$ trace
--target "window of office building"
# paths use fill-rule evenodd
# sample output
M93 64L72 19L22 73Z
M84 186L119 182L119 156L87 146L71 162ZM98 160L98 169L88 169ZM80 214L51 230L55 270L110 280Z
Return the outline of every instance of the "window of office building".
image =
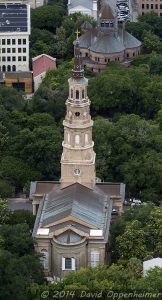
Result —
M16 44L16 40L14 39L12 39L12 45L15 45Z
M7 58L7 61L11 61L11 57L9 55Z
M23 48L23 53L26 53L26 48Z
M18 45L21 45L21 39L18 39Z
M10 39L7 39L7 45L10 45L11 41Z
M11 52L11 48L7 48L7 53L10 53Z
M16 48L12 48L12 53L16 53Z
M6 61L6 57L2 57L2 61L5 62Z
M19 62L23 60L22 59L21 56L18 56L18 60Z
M2 39L2 45L5 45L6 43L5 39Z
M23 61L26 61L26 57L24 55L23 57Z
M12 58L12 61L16 61L16 57L14 55Z
M4 48L2 48L2 53L6 53L6 49Z
M23 39L23 43L25 46L26 42L26 39Z
M21 48L18 48L18 53L21 53Z

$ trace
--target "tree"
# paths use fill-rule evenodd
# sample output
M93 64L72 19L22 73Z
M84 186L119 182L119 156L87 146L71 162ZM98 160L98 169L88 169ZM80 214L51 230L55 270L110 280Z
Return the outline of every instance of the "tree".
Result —
M124 234L116 238L116 243L118 251L118 257L120 257L122 259L129 259L133 257L139 258L140 259L144 259L149 253L147 252L146 241L146 237L145 232L142 227L140 222L136 220L129 224L127 225Z
M4 242L4 249L12 253L12 254L16 254L18 256L22 256L28 254L33 254L34 252L34 244L33 239L29 230L29 226L28 225L24 223L25 224L17 224L12 226L5 224L7 225L0 226L0 236L3 238Z
M10 211L8 207L8 203L7 200L4 200L0 198L0 225L5 224L7 223L10 217Z
M158 16L158 14L153 11L152 11L150 12L149 12L143 15L138 17L138 21L141 22L147 23L149 25L153 28L155 34L159 36L159 37L161 36L162 24L162 20L160 16Z
M147 51L149 53L153 51L155 51L160 52L160 51L162 48L162 47L159 37L154 34L153 34L149 31L144 34L144 37L142 46L146 52Z
M151 31L149 32L154 32L154 27L149 24L145 22L140 22L140 21L138 22L134 22L126 23L126 30L130 33L135 37L141 41L143 41L144 36L145 32Z
M35 218L35 217L32 213L32 212L25 210L14 210L10 215L9 219L7 223L10 225L22 224L26 224L28 225L30 230L32 230L34 226Z
M56 27L57 29L60 25L61 26L62 17L64 16L65 12L65 8L62 6L58 4L53 4L55 5L47 5L36 8L31 10L31 26L35 28L43 29L48 30L54 33L56 32Z
M13 299L18 300L28 300L28 294L27 289L29 288L30 284L34 283L43 284L44 278L42 267L39 262L38 257L36 257L29 255L19 258L5 250L1 250L0 253L0 299L4 299L9 300Z
M0 174L4 179L8 181L14 186L22 189L25 184L28 180L32 180L40 178L40 173L35 171L36 170L31 169L29 164L25 163L22 159L16 158L13 156L6 156L1 159L0 166L1 173Z

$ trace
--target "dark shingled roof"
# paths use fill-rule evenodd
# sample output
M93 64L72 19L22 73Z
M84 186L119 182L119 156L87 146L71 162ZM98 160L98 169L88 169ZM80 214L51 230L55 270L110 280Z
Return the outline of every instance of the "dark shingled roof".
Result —
M83 34L79 37L79 40L80 48L88 49L88 48L92 51L98 53L102 53L106 54L117 53L124 51L125 49L132 48L140 47L141 46L141 42L127 32L120 29L119 28L117 37L111 30L106 30L103 32L99 29L101 28L96 28L88 31Z
M107 205L108 199L107 195L97 187L90 189L78 183L75 183L63 189L59 188L49 194L44 206L42 213L41 220L41 226L45 226L51 223L59 220L69 216L72 216L81 220L99 229L103 229L104 225L105 207Z

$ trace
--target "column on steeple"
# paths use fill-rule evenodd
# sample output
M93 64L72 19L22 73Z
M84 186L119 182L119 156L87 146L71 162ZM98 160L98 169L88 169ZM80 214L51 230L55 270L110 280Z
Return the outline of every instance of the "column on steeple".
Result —
M78 38L75 42L74 51L74 64L72 72L72 77L68 80L69 84L69 94L68 98L66 102L66 114L65 119L63 123L64 127L64 132L63 151L61 159L61 186L64 187L77 182L92 188L94 187L96 179L95 168L95 154L93 150L94 144L92 138L92 132L93 122L90 115L90 101L88 97L87 92L88 80L84 76L84 70L82 64L80 53L79 40L78 42Z

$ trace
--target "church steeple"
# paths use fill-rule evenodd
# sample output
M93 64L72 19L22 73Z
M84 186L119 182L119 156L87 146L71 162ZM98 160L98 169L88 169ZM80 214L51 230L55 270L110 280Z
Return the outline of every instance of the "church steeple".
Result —
M82 62L80 54L80 50L78 36L78 30L77 32L77 38L74 44L74 66L72 72L72 77L68 80L69 84L69 95L66 104L67 109L65 119L63 122L64 128L64 132L63 151L61 159L61 186L62 188L77 182L93 189L96 180L95 165L95 154L93 150L94 143L92 139L92 132L93 122L90 115L90 101L87 95L87 91L88 81L84 76L84 70L82 66Z
M84 70L82 64L80 53L80 49L78 36L79 32L77 30L77 38L74 44L74 66L72 71L72 75L73 79L77 79L85 77L84 76Z

